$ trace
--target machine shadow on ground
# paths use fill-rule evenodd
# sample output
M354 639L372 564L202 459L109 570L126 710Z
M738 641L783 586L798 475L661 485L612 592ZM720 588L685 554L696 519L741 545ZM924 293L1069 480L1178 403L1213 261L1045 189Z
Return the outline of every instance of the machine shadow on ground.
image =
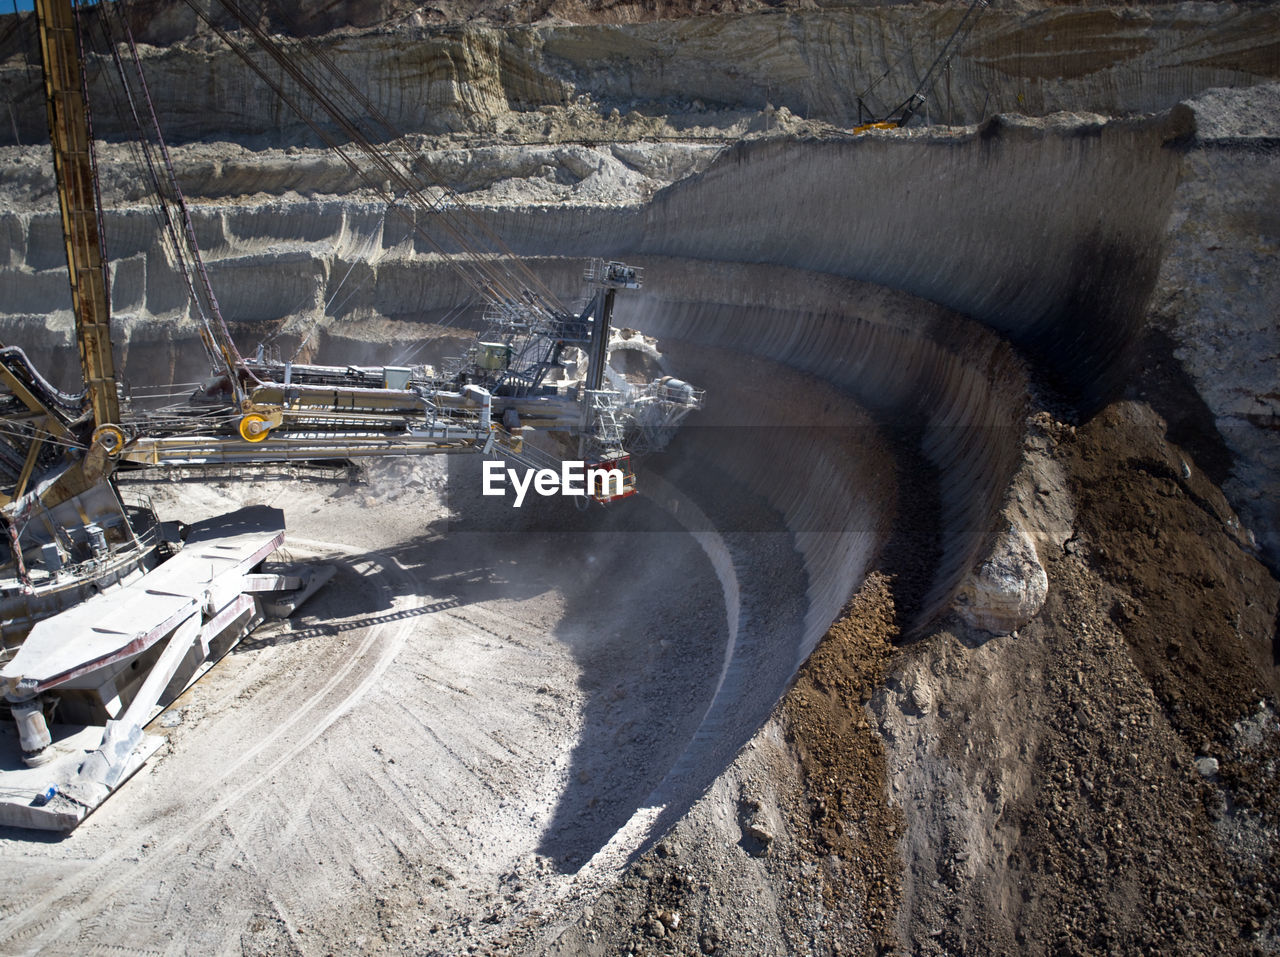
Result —
M745 690L736 678L729 678L718 701L729 639L723 590L710 561L696 540L655 502L642 497L579 518L582 586L569 596L555 637L569 646L580 669L579 686L585 695L579 741L573 751L567 783L538 849L563 873L577 872L640 810L651 804L663 808L650 836L659 835L698 798L757 729L789 679L804 612L805 576L793 544L778 514L678 440L669 451L645 464L699 503L716 527L750 529L725 534L744 582L745 634L733 650L755 687Z

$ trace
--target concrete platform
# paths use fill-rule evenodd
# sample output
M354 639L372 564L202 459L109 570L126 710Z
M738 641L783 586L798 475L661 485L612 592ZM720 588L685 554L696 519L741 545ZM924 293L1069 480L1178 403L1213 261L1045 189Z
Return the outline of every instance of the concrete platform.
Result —
M270 591L296 580L303 590L316 576L255 575L253 570L284 541L284 519L280 509L254 505L191 525L182 551L142 578L100 594L38 624L0 675L11 702L40 695L79 704L73 718L90 723L50 727L53 743L40 753L54 758L32 769L24 761L16 726L7 722L0 735L0 824L68 831L108 797L152 755L164 739L141 731L161 706L198 677L261 618L251 592ZM91 697L98 705L84 712L84 700ZM157 645L160 655L138 656Z
M0 728L0 825L47 830L70 831L93 809L60 793L74 782L85 759L102 745L105 727L92 725L84 726L53 725L51 730L57 757L41 767L29 768L24 764L16 731L11 724ZM162 737L145 734L129 755L116 788L133 775L164 742ZM51 786L59 790L48 803L39 803Z
M13 659L0 672L0 680L9 686L21 682L38 693L53 688L89 672L146 650L204 607L222 608L221 598L229 591L241 592L240 578L284 542L284 518L280 510L258 505L192 525L182 551L142 578L102 594L36 625Z

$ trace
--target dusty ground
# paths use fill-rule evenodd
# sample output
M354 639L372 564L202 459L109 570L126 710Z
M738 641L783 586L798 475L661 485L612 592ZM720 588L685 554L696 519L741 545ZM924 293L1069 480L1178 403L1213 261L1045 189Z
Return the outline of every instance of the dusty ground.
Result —
M456 952L520 926L536 926L554 909L591 891L597 868L584 866L627 818L670 742L677 741L723 642L712 603L703 629L693 628L708 572L700 551L683 535L647 532L641 542L602 531L560 535L450 530L442 462L377 466L361 485L231 482L192 486L144 485L163 514L192 520L245 502L285 507L293 555L336 563L338 578L294 620L261 628L155 722L170 744L113 800L68 838L42 838L11 830L0 836L7 892L1 952L75 951L105 940L127 940L130 953ZM623 617L591 600L603 581L624 581L622 566L660 553L669 579L657 590L611 590L631 610ZM673 604L683 610L679 629L669 621ZM651 681L674 693L655 695Z

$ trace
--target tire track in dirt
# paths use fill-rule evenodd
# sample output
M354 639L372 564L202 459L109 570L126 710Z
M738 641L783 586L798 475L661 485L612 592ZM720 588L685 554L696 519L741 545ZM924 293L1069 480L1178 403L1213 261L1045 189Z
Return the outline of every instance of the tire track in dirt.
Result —
M195 835L256 790L326 732L376 685L408 638L416 622L411 618L374 624L368 631L357 650L337 672L284 722L233 762L218 778L218 785L231 779L307 717L314 721L309 731L286 747L285 751L247 781L220 796L196 820L148 852L142 862L149 870L187 849ZM62 930L73 928L84 918L98 912L133 879L133 868L120 868L134 850L128 845L103 856L79 874L58 883L51 891L32 899L16 913L0 921L0 944L17 953L12 945L25 940L23 953L36 953ZM391 578L401 587L402 602L399 612L422 606L422 598L414 593L412 576L393 561L378 564L386 576L377 585L388 596L394 594ZM291 550L332 557L352 553L348 546L308 540L293 540ZM356 687L317 719L313 713L346 684L361 665L368 666ZM381 556L364 554L364 565ZM372 661L367 660L375 649L379 652ZM56 916L46 916L56 909ZM395 624L389 636L384 635Z

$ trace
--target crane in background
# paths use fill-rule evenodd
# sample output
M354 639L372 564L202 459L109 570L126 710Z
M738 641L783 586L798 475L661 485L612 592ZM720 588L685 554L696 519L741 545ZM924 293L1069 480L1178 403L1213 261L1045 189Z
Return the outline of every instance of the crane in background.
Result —
M868 119L863 99L896 67L896 63L887 70L857 97L859 121L852 131L857 134L874 129L894 129L906 127L928 100L924 92L932 87L939 73L948 69L952 60L979 19L982 10L988 6L989 0L971 0L966 11L913 90L907 97L887 112L877 118Z

